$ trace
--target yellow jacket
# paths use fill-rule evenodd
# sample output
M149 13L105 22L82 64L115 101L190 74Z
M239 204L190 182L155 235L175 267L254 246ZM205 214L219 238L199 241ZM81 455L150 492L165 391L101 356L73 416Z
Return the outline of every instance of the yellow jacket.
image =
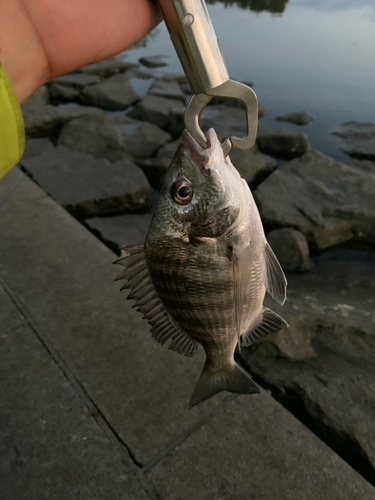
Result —
M21 110L11 82L2 64L0 62L0 179L4 176L6 172L18 162L24 152L25 138L24 127Z

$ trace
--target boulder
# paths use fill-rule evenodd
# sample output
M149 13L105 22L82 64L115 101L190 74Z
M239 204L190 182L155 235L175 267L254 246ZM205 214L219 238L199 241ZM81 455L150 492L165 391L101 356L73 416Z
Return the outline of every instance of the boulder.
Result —
M128 156L123 143L124 142L121 128L114 119L105 114L103 116L95 117L83 117L72 120L63 127L59 136L57 144L75 151L80 151L92 155L96 158L105 158L112 162Z
M63 126L69 121L75 118L86 116L106 117L106 113L103 111L94 107L68 106L37 105L39 106L26 106L23 110L23 116L26 134L29 137L40 137L53 135L57 135Z
M145 240L151 222L152 216L151 212L144 214L129 214L112 217L97 217L87 220L86 223L90 230L116 252L118 252L119 248L125 245L132 245L143 244Z
M48 150L53 149L53 144L49 139L45 138L37 138L33 139L29 137L25 142L25 148L24 153L22 157L22 161L39 155Z
M94 85L100 83L104 79L97 75L83 74L75 73L71 73L66 75L61 76L50 81L48 84L49 85L57 84L62 86L71 87L81 90L86 86L90 85Z
M375 245L375 180L372 172L351 166L328 157L317 151L310 151L301 157L286 164L276 170L255 190L254 195L264 223L269 230L282 227L292 227L302 232L308 240L310 246L316 249L325 249L351 239Z
M306 134L286 129L281 129L271 128L261 124L259 124L256 142L259 149L262 152L281 159L291 159L301 156L310 149L308 138Z
M157 96L180 100L184 105L186 101L186 96L182 91L178 83L174 81L168 81L161 79L156 79L151 85L149 89L148 94Z
M74 71L74 73L81 73L91 75L95 75L107 78L120 73L123 73L129 69L136 68L139 66L137 64L128 62L119 57L113 57L103 61L94 64L88 65Z
M282 121L291 123L302 126L308 124L313 121L313 119L311 115L310 116L307 112L301 111L303 112L294 112L283 115L280 115L276 117L277 122L278 121Z
M157 126L153 124L132 119L127 116L121 117L115 119L121 131L122 141L122 146L125 152L134 158L138 159L143 158L149 158L154 155L164 145L172 140L172 136Z
M98 216L110 215L143 210L148 210L152 204L152 192L149 184L141 169L125 158L112 164L106 159L98 160L88 154L67 149L63 147L57 147L46 151L40 155L21 161L22 166L40 186L74 216L81 219Z
M190 96L192 95L191 87L190 87L189 83L181 83L180 86L181 90L185 95Z
M371 172L375 174L375 161L366 160L352 159L354 158L347 160L343 163L345 163L356 168L367 171L367 172Z
M215 96L207 105L212 106L225 105L231 107L246 109L244 102L237 98L229 97ZM267 114L271 109L265 106L258 102L258 118L260 118Z
M241 351L242 358L258 382L272 391L273 395L332 448L371 482L375 485L375 421L374 417L375 397L375 343L374 330L375 316L373 300L375 296L375 266L365 263L342 261L336 255L336 259L318 264L308 273L288 275L288 300L283 308L268 299L266 304L286 319L290 326Z
M165 146L158 151L156 158L153 158L139 161L137 163L142 169L151 185L155 190L160 190L161 182L167 170L170 165L174 155L180 143L180 138L171 143L166 144Z
M251 189L255 189L262 181L276 169L277 165L276 161L272 157L260 153L255 145L251 149L243 150L236 148L232 148L229 155L232 162L239 172L241 176L247 181Z
M155 55L153 56L141 57L139 60L140 63L147 67L151 68L155 68L167 66L168 64L169 63L165 62L166 56L159 55Z
M22 109L26 106L45 105L49 103L49 93L48 89L46 85L42 85L35 90L22 104Z
M284 271L300 272L308 270L311 266L309 254L309 249L307 241L304 235L300 232L291 228L284 228L271 231L267 236L267 239L280 263Z
M81 91L78 89L71 86L62 85L58 83L53 83L49 85L50 100L52 104L66 103L70 103L72 102L76 103L80 103L80 95Z
M173 137L178 137L182 134L184 127L183 119L185 108L182 102L172 99L168 99L161 97L146 95L135 107L128 115L132 118L152 123L166 130L171 133Z
M350 156L355 158L375 161L375 123L350 121L343 123L331 130L331 133L345 140L345 144L340 147L340 149Z
M119 75L115 75L95 85L86 86L81 93L82 102L105 109L114 111L117 110L123 110L127 108L136 101L139 100L139 96L133 88L131 83L127 76L121 74Z

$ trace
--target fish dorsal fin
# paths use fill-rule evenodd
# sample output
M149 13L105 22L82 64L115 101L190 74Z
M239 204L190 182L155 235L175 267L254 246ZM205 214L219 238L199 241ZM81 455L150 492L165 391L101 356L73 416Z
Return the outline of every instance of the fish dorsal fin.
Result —
M257 340L266 336L272 333L279 331L284 325L289 327L288 323L280 316L271 310L267 308L263 308L262 315L262 319L260 323L259 323L249 331L243 334L241 338L241 344L246 347L248 347L253 344Z
M241 346L240 340L241 336L241 320L244 302L249 281L251 266L251 253L250 244L244 248L232 247L233 269L233 304L238 336L238 346Z
M265 250L265 262L266 268L265 279L265 283L268 293L281 305L285 304L286 296L286 291L287 281L283 271L274 253L268 243L266 243Z
M121 265L126 268L115 280L126 280L126 283L122 286L121 290L128 289L130 292L127 298L136 301L133 307L143 314L143 318L147 319L151 327L152 336L162 345L170 340L172 341L168 348L186 356L193 356L196 350L197 346L196 342L174 322L164 307L153 285L149 272L143 245L135 246L123 248L127 254L113 263Z

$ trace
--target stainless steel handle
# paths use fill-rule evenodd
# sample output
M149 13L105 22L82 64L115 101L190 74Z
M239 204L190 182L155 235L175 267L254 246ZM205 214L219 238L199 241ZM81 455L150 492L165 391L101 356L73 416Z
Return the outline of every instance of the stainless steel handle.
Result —
M225 83L230 77L222 55L214 29L205 4L204 0L158 0L169 33L194 95L208 91Z

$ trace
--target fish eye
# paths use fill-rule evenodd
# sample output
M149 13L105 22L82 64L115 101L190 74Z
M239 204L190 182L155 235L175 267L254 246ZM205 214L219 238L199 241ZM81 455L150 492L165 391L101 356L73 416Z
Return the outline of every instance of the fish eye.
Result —
M171 196L175 202L181 205L187 205L191 200L193 196L193 189L191 184L186 180L179 180L181 181L176 181L173 185L171 189Z

